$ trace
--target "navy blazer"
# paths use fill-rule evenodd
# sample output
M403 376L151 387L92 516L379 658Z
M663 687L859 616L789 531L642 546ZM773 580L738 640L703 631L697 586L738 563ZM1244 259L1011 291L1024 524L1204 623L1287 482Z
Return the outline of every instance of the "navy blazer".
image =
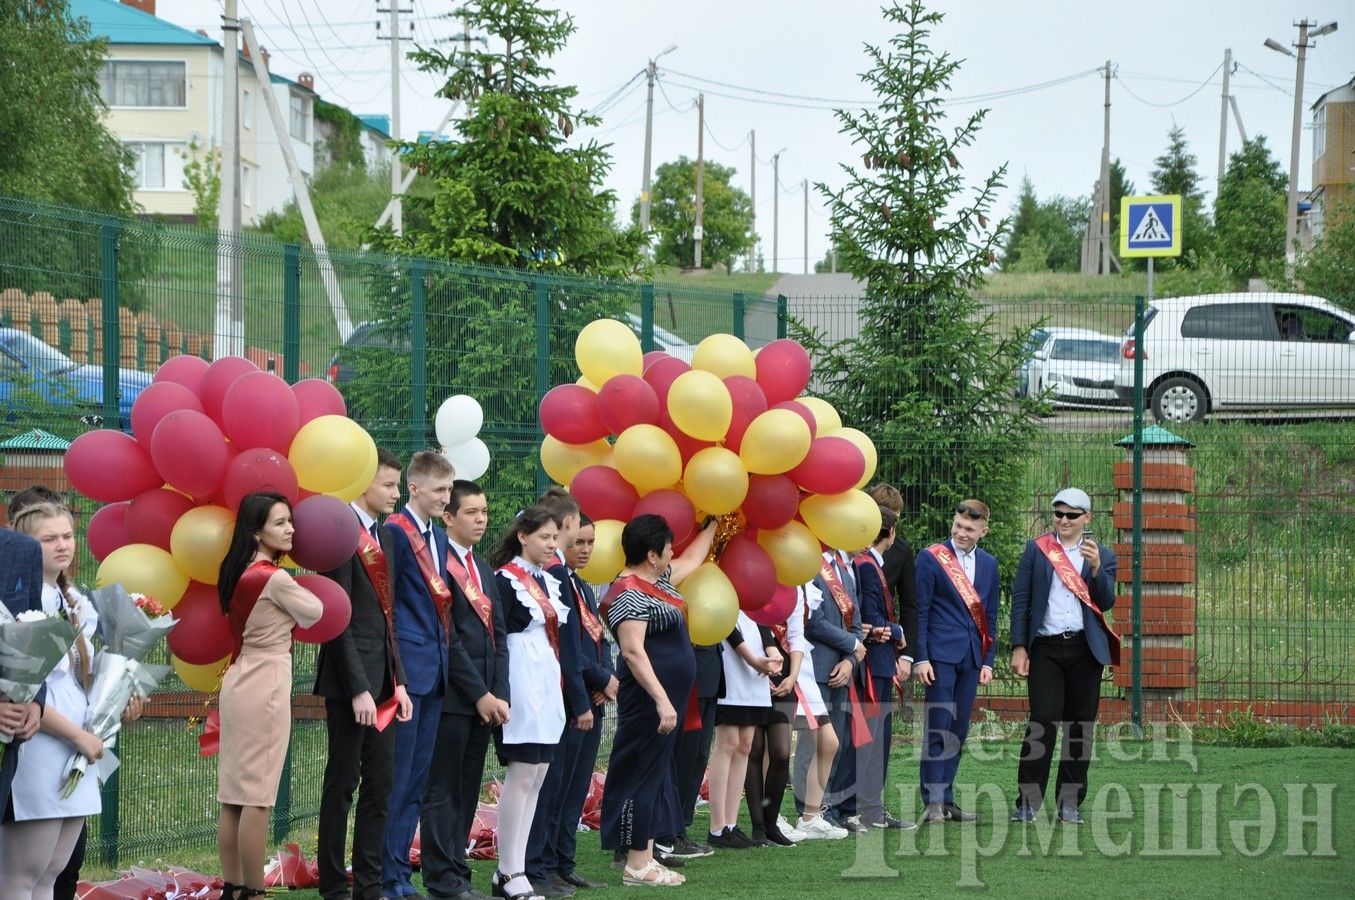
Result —
M28 536L0 527L0 597L11 614L17 617L21 612L42 610L43 564L40 543ZM17 767L19 755L17 751L20 742L16 741L7 747L0 764L0 812L8 806L12 783ZM45 686L40 689L36 699L41 705L45 697Z
M857 642L861 640L863 633L862 622L856 588L850 579L843 579L845 588L856 609L850 630L846 627L840 610L820 574L814 578L813 582L823 594L823 600L818 609L811 613L805 627L805 636L813 646L812 656L816 681L826 684L832 669L844 658L852 658Z
M579 655L579 670L585 686L590 693L604 690L615 672L610 645L605 636L594 642L584 626L581 615L578 619L578 631L581 651ZM602 621L592 586L576 575L571 577L578 605L586 605L596 619Z
M561 601L569 610L569 615L564 627L560 629L560 663L562 672L564 700L567 714L571 719L593 710L592 699L582 676L580 659L582 655L576 593L568 567L562 563L558 563L545 570L561 582L560 591Z
M900 624L889 621L889 608L893 601L883 577L882 567L877 567L872 560L860 559L854 563L859 593L859 613L864 626L877 627L886 626L890 628L890 643L867 643L866 668L872 676L890 678L894 676L898 657L897 642L904 639L904 630Z
M456 638L449 650L450 690L444 699L443 714L475 715L475 701L489 693L502 700L510 702L507 627L504 616L504 608L499 596L499 583L491 566L477 555L472 556L480 586L491 603L494 636L492 640L479 614L469 602L459 584L449 581L453 595L452 626Z
M1047 613L1049 595L1055 576L1052 566L1034 540L1029 540L1023 552L1012 587L1011 638L1013 647L1028 646L1035 639ZM1094 579L1090 575L1090 564L1081 559L1080 573L1087 584L1092 601L1103 611L1111 609L1115 603L1116 555L1109 546L1099 545L1101 560L1100 571ZM1085 636L1093 656L1103 665L1111 664L1108 635L1092 611L1080 604Z
M388 520L384 526L391 534L394 607L394 619L400 656L406 677L408 693L416 695L431 695L447 688L449 677L449 640L438 616L436 603L425 581L406 533ZM444 560L448 551L448 539L441 527L433 526L433 537L439 559ZM414 518L407 506L401 513Z
M981 547L975 550L975 588L984 605L988 630L993 642L986 654L982 654L982 644L978 630L965 603L931 552L925 549L918 553L915 563L918 607L918 647L915 654L916 662L932 661L955 664L968 661L977 666L992 666L996 648L999 595L997 560ZM954 553L953 542L948 538L943 544Z
M387 622L374 586L359 553L355 553L337 569L323 573L341 586L349 597L352 612L348 626L335 638L321 645L316 664L315 694L336 699L350 699L368 691L378 705L392 697L396 684L404 684L406 680L398 651L387 632ZM390 579L392 543L405 538L377 528L378 541L385 558L387 575Z

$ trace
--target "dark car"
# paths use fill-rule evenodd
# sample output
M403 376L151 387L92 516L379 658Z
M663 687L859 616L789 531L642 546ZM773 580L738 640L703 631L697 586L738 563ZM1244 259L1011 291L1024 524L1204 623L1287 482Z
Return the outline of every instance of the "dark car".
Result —
M102 421L103 405L103 368L98 365L80 365L55 348L26 332L12 328L0 328L0 399L12 416L16 407L35 401L69 409L74 417L94 425ZM130 410L136 398L151 382L151 374L121 367L118 371L118 388L119 428L130 431Z

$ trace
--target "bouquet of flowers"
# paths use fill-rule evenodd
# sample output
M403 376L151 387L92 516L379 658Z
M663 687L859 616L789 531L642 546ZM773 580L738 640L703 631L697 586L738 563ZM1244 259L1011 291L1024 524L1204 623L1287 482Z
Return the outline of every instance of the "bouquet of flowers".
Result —
M40 611L25 611L16 618L0 603L0 696L13 703L26 704L36 697L46 678L65 656L77 638L75 628L60 616L50 616ZM12 739L11 735L0 733L0 742L6 752Z
M99 761L99 777L103 782L117 769L118 761L111 751L122 724L122 717L133 695L146 699L171 667L167 665L154 665L141 662L177 623L156 600L140 594L128 594L119 583L94 590L89 598L98 614L103 643L90 686L88 729L102 740L107 751ZM76 790L90 763L83 755L76 753L68 760L63 781L63 797L68 797Z

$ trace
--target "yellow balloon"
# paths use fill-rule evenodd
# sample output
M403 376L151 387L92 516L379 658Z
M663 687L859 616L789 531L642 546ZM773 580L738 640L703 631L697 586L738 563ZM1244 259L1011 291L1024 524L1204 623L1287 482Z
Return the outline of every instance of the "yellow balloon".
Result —
M693 354L692 369L710 372L722 379L734 375L741 375L752 378L756 378L756 367L752 352L742 340L732 334L712 334L699 343Z
M734 586L714 562L705 562L679 586L687 607L687 622L692 642L698 645L711 645L716 644L728 637L736 623L739 610L738 598Z
M682 374L672 383L667 400L668 411L675 425L684 433L695 439L705 441L718 441L724 438L732 419L733 405L730 393L721 379L711 372L694 370Z
M780 474L788 471L800 463L808 452L812 436L808 425L800 415L788 409L770 409L753 419L743 437L740 447L740 458L749 474Z
M179 567L170 553L155 545L138 543L125 545L109 554L99 566L96 576L96 587L120 583L128 593L141 593L157 601L167 609L173 608L182 597L188 586L189 578Z
M638 424L629 427L617 438L614 448L614 464L619 473L642 494L675 485L682 477L681 455L673 438L656 425Z
M575 382L576 385L585 387L596 394L600 388L596 385L585 376L580 376Z
M329 493L349 504L367 491L376 475L378 464L377 448L373 442L370 449L370 454L366 468L350 485L343 489Z
M842 422L839 414L831 404L821 398L802 396L795 400L809 409L815 419L817 428L817 434L821 436L828 432L842 428Z
M613 580L624 567L625 560L621 542L621 536L624 525L622 521L609 519L594 522L596 540L592 554L587 565L577 571L582 579L591 584L607 584Z
M865 466L862 477L855 486L858 490L868 484L875 474L878 464L878 457L876 449L871 439L863 432L855 428L843 427L832 431L827 435L842 438L851 442L860 449L865 459Z
M575 359L583 376L594 385L602 385L613 376L620 374L642 375L643 352L639 340L635 334L626 324L614 319L599 319L590 323L580 331L575 344Z
M819 539L831 547L853 552L863 549L876 540L881 526L880 507L870 496L858 490L832 495L809 494L801 501L800 512L805 522Z
M553 481L560 484L568 484L578 472L589 466L603 464L612 451L611 445L603 438L588 444L570 444L562 442L547 434L543 439L540 449L540 458L543 468Z
M333 493L348 489L360 479L375 453L374 443L366 431L354 421L344 416L329 415L319 417L303 425L294 438L287 456L297 476L300 487L318 493Z
M206 584L217 585L220 565L229 548L236 516L221 506L205 505L193 508L182 514L173 527L170 542L172 556L179 569L193 579Z
M182 682L191 689L208 693L214 693L220 690L222 676L230 661L229 655L215 662L198 665L188 663L176 656L171 657L174 670Z
M808 527L797 521L792 521L779 529L758 531L758 544L770 555L774 564L778 583L790 586L796 586L811 580L819 571L822 561L820 543Z
M711 515L723 515L731 513L741 505L747 494L749 483L748 475L738 455L723 447L712 447L699 450L688 463L683 476L683 486L686 494L695 507Z

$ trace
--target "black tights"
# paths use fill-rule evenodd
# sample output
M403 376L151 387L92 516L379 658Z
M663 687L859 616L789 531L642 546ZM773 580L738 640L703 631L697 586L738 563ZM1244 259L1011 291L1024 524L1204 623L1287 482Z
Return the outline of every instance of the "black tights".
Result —
M790 724L782 722L759 727L755 730L745 780L745 792L752 828L757 829L775 827L789 779ZM763 767L764 752L768 763L764 782Z

